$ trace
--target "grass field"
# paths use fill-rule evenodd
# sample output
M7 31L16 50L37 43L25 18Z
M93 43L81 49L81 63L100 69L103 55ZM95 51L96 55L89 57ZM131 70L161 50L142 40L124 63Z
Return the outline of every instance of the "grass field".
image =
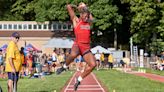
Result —
M67 81L71 76L72 74L69 72L64 72L63 74L59 75L52 74L52 75L47 76L42 79L35 78L31 79L23 78L25 79L20 79L18 85L19 85L18 90L18 92L55 92L54 90L56 90L56 92L59 92L60 92L60 91L63 87ZM0 84L3 90L3 92L7 92L7 81L5 80L0 80Z
M96 75L106 87L111 92L164 92L164 83L161 83L154 81L141 77L129 74L128 74L114 70L103 70L99 71L94 71L94 72Z
M106 87L109 91L110 92L164 92L164 83L162 83L154 81L141 77L129 74L124 73L119 71L113 70L101 70L99 71L94 71L94 72L100 81L101 79L102 84L106 86ZM55 92L54 89L57 92L61 92L60 91L68 80L72 75L71 72L64 72L63 74L59 75L52 74L52 75L47 76L43 79L30 79L24 78L26 79L20 79L19 82L18 92ZM2 79L0 80L0 84L2 87L4 92L7 92L7 81Z
M156 70L155 70L148 68L140 68L141 69L145 69L146 71L146 73L151 73L159 75L164 76L164 71ZM139 68L134 68L133 70L138 71Z

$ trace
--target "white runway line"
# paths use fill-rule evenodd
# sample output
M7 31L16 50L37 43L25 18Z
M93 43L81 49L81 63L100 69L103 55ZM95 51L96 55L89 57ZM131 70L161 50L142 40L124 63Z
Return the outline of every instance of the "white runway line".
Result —
M93 73L91 73L93 77L96 81L97 83L100 87L103 92L105 92L105 91L100 84Z
M101 87L98 85L79 85L79 87ZM74 85L70 85L69 87L74 87Z
M78 90L96 90L94 91L98 90L101 90L102 92L106 92L105 91L100 84L93 73L91 73L93 77L98 85L81 85L78 87L91 87L89 88L78 88ZM74 87L74 85L70 85L73 80L73 79L75 76L77 72L73 75L73 76L70 81L66 87L64 91L65 92L68 90L74 90L74 88L68 88L70 87ZM98 88L90 88L92 87L100 87Z
M65 91L69 88L68 87L71 83L77 72L75 73L74 74L70 81L66 87L64 91L65 92L67 92Z
M78 90L101 90L102 92L102 89L100 88L78 88ZM70 89L66 89L69 90L75 90L72 88L68 88Z

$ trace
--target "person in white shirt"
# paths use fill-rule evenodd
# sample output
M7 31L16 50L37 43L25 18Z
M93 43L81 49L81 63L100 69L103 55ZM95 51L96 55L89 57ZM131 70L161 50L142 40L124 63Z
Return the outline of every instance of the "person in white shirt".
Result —
M58 56L56 52L56 49L54 49L52 55L52 60L51 71L54 72L56 65L57 67L58 61Z
M95 55L97 65L97 69L98 71L100 67L100 63L101 53L100 55L99 51L98 49Z

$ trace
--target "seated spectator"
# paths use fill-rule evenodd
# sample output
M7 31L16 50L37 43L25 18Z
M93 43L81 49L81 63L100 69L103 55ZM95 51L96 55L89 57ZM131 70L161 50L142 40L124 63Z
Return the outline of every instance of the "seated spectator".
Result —
M129 66L130 62L130 59L126 57L123 57L121 61L120 59L120 64L121 64L124 72L126 72L130 70Z
M164 59L160 58L158 57L160 56L156 56L156 61L154 66L152 67L156 70L162 70L160 71L164 70L164 67L162 61Z

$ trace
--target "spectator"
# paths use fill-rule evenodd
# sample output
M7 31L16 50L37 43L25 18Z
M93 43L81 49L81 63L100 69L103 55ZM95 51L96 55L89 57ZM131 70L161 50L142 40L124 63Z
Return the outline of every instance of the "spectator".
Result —
M3 74L4 72L4 63L3 56L2 49L0 49L0 74Z
M59 56L58 57L59 61L61 66L63 66L65 62L65 56L64 52L60 52Z
M24 48L22 46L20 52L21 55L22 67L20 75L20 78L24 76L25 74L26 65L24 52Z
M156 64L152 67L156 70L163 70L163 67L161 65L162 63L159 57L157 55L156 57Z
M34 74L32 64L33 66L33 59L32 50L31 50L27 53L27 57L26 55L27 59L28 67L28 74L30 74L29 78L31 78L33 75Z
M104 68L105 66L105 60L104 53L101 53L100 62L101 60L101 68Z
M54 48L52 55L52 61L51 70L53 73L56 66L58 63L58 56L56 52L58 51L55 49Z
M124 72L130 71L129 70L130 68L129 67L130 59L126 57L123 57L121 61L120 62L122 66Z
M40 61L40 63L42 67L42 72L46 72L47 73L49 69L47 59L47 57L45 53L41 56Z
M19 51L17 44L19 40L20 36L18 32L14 32L11 36L11 40L9 44L8 45L6 53L7 54L6 57L6 62L5 71L7 72L8 76L8 92L13 92L13 90L17 90L17 84L19 77L19 73L21 70L22 65L20 52Z
M164 51L162 51L161 54L161 61L164 65Z
M109 53L108 60L108 68L111 69L113 68L113 63L114 59L111 53Z
M99 51L98 49L95 55L97 65L97 69L98 71L100 67L100 63L101 53L100 55Z

